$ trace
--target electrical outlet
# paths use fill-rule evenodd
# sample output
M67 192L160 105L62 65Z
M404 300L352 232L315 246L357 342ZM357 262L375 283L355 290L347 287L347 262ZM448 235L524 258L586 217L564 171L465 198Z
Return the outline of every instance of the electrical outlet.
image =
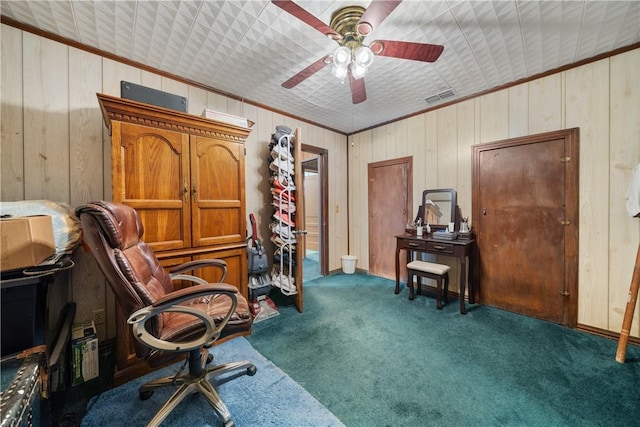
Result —
M105 318L105 310L103 309L98 309L100 310L95 310L93 313L93 319L95 324L97 325L105 323L106 319Z

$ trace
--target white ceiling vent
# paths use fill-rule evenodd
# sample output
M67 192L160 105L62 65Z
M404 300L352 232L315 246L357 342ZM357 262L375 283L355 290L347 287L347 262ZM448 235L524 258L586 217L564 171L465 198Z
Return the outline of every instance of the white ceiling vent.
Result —
M429 103L432 104L440 101L450 97L455 96L455 92L451 89L448 89L438 94L430 96L424 99Z

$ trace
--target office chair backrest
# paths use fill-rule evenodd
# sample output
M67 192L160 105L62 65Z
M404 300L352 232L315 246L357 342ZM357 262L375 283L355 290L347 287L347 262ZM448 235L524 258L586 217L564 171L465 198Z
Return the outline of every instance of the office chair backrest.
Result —
M160 265L153 251L142 239L144 228L136 211L129 206L116 203L97 201L78 207L75 212L82 224L84 241L90 248L99 266L113 291L126 319L138 309L151 305L157 300L173 290L172 282L167 272ZM150 332L156 334L162 330L163 316L157 316L154 321L149 322ZM145 349L137 348L139 355Z

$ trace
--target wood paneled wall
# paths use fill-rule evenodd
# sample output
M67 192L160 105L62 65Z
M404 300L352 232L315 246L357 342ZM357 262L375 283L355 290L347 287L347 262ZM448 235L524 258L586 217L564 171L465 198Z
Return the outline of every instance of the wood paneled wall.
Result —
M199 115L206 108L246 117L256 123L246 143L246 187L247 213L254 213L260 225L259 235L268 243L270 234L268 226L272 212L268 178L268 144L276 125L286 125L293 129L300 127L304 143L326 149L329 153L329 270L340 270L340 256L347 253L347 199L346 136L252 105L47 39L6 25L1 25L1 201L44 199L67 203L73 207L94 200L111 198L110 137L104 125L96 97L98 92L120 97L120 81L124 80L187 97L189 113ZM70 298L77 303L76 321L91 319L94 309L107 309L107 324L99 327L100 339L115 337L114 309L115 302L92 256L79 249L75 255L76 267L72 272Z
M367 214L367 164L403 156L414 156L414 206L418 207L423 188L456 187L463 216L471 216L471 145L572 127L580 127L579 302L578 323L583 325L615 332L620 331L640 236L640 220L628 216L626 209L626 193L633 168L640 159L640 49L630 51L522 84L467 100L400 121L349 136L350 237L352 254L358 256L358 268L368 269ZM631 336L640 336L640 307L636 307Z
M305 144L329 149L329 269L340 270L340 256L349 253L358 256L358 269L368 270L367 163L413 155L414 161L414 191L414 206L418 207L422 188L456 187L463 216L471 215L471 145L570 127L580 127L580 217L579 324L616 332L620 329L636 252L640 238L640 220L629 218L624 207L630 172L640 159L640 50L635 50L379 127L347 137L289 117L68 46L2 24L1 31L1 200L49 199L68 203L74 207L87 201L111 198L110 167L110 138L104 126L95 96L96 92L120 96L119 81L125 80L188 97L190 113L200 114L205 107L247 117L256 123L247 142L246 174L247 210L258 217L261 238L267 240L270 214L267 151L270 136L277 124L301 128ZM108 323L99 330L101 338L114 337L113 298L91 256L79 250L76 256L77 268L73 269L71 296L78 304L77 320L89 319L94 309L107 308ZM640 321L637 308L631 335L640 336Z

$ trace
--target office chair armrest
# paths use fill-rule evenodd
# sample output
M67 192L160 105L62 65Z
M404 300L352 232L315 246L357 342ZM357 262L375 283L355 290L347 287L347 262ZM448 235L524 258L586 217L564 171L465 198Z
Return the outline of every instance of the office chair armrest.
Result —
M209 284L209 282L202 278L195 276L187 274L170 274L171 281L176 280L184 280L204 285Z
M218 259L202 259L187 262L174 267L169 269L169 273L172 279L176 276L180 274L189 271L193 271L205 267L215 267L219 268L222 272L222 276L218 282L224 282L227 274L227 264L224 260Z
M237 288L232 285L218 283L216 284L196 285L178 290L164 296L151 305L138 310L131 315L127 322L132 325L134 335L138 341L152 348L164 351L179 352L189 351L204 346L210 345L218 338L237 308ZM161 340L149 333L145 325L148 320L163 313L176 312L192 315L202 320L206 331L199 337L190 341L173 342ZM224 295L230 298L232 303L226 314L218 323L206 312L180 303L199 298L208 297L213 295Z

